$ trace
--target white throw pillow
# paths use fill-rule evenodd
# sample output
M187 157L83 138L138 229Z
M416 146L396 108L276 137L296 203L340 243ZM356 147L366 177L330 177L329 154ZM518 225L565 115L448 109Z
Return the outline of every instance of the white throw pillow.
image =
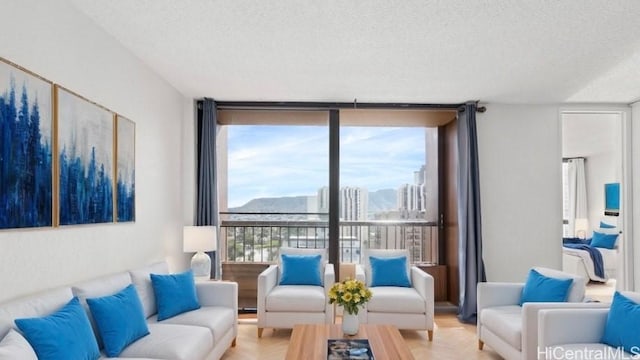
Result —
M24 337L12 328L7 335L0 342L0 360L38 360L34 350Z

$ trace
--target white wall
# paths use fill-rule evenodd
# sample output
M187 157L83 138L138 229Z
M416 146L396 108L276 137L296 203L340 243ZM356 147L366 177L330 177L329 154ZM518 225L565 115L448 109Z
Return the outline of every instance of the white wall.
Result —
M632 124L636 125L631 127L632 137L632 161L637 164L640 159L640 125L640 102L632 103ZM631 185L631 190L633 194L632 214L640 214L640 166L634 166L632 169L632 174L633 182ZM634 273L633 285L637 292L640 288L640 265L637 260L633 263L635 264L627 265L627 269ZM626 237L633 236L634 240L632 246L633 259L640 259L640 246L634 235L640 233L640 230L636 230L631 234L626 234ZM632 217L633 229L640 229L640 219L637 215Z
M562 232L561 191L561 158L559 114L557 106L548 106L487 104L487 112L477 117L483 236L483 255L488 281L523 281L530 266L542 266L561 269L561 236Z
M0 232L0 301L36 291L146 264L167 258L175 271L188 265L188 256L182 253L181 230L183 223L182 180L182 126L186 101L181 95L71 5L62 1L13 0L3 2L3 9L0 13L0 55L50 80L74 91L133 120L136 124L136 223L74 226L55 229L11 230Z

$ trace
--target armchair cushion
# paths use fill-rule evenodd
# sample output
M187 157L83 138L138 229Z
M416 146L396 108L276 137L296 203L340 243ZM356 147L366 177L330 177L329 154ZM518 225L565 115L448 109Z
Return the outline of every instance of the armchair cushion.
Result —
M640 344L640 332L636 329L640 323L640 304L639 304L617 292L615 292L607 319L602 340L602 342L615 348L622 347L625 351L630 352L633 350L637 351Z
M501 338L508 343L514 348L520 351L522 347L522 308L517 305L508 305L504 306L498 306L485 309L480 313L480 322Z
M370 257L375 257L379 258L386 257L399 257L404 256L409 258L409 251L405 249L368 249L364 251L364 255L362 259L365 272L365 275L367 286L371 286L372 278L372 269L370 259ZM407 260L405 272L410 281L412 280L409 278L410 270L410 262Z
M283 270L279 285L309 285L322 286L321 271L321 255L295 255L281 254Z
M522 296L520 301L520 305L526 302L565 302L567 299L569 289L573 282L573 279L569 278L565 279L560 279L544 276L534 269L531 269L526 282L522 291Z
M573 283L570 285L568 296L566 302L582 302L584 299L587 280L583 277L577 275L571 274L561 271L552 269L540 267L533 267L537 272L544 276L559 279L573 279Z
M325 295L325 291L323 287L317 286L299 285L285 286L276 286L266 297L266 310L278 312L321 312L325 310L326 303L328 300Z
M410 287L411 285L409 278L405 269L407 268L407 256L393 257L380 257L370 256L369 260L371 267L372 278L370 287L387 286Z
M371 287L372 297L367 304L367 311L372 312L401 313L408 313L423 314L426 312L425 301L414 288L387 286ZM402 303L402 307L398 305Z
M157 304L158 316L158 320L161 321L182 313L188 311L199 309L200 307L197 297L196 289L192 270L181 273L168 275L150 274L151 281L154 291Z
M324 286L324 277L323 279L324 269L328 262L328 256L326 248L315 249L303 248L282 247L279 249L278 262L278 279L281 279L283 275L283 270L282 255L320 255L321 257L319 270L319 274L321 277L321 286Z

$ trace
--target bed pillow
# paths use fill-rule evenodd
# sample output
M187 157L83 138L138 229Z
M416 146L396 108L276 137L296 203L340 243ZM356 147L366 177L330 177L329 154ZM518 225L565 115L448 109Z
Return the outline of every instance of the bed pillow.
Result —
M531 269L526 282L522 291L520 306L527 302L566 302L569 294L569 290L573 282L572 278L561 279L544 276L534 269Z
M161 321L188 311L199 309L200 305L197 296L192 269L182 273L166 275L150 274L150 276L157 304L157 320Z
M600 228L605 229L612 229L617 227L614 225L608 224L602 221L600 221Z
M606 344L616 348L622 347L627 352L632 353L633 350L637 350L640 343L640 333L637 328L640 321L640 305L616 291L607 317L604 333L601 341Z
M97 342L85 311L78 298L74 298L53 314L43 317L15 319L15 323L34 350L39 360L98 359L100 355Z
M320 274L321 264L321 255L293 255L281 254L282 266L282 276L278 285L307 285L322 286L322 282Z
M141 302L134 286L132 284L114 295L96 298L89 298L86 300L97 326L99 332L104 344L105 353L110 357L118 357L124 348L138 339L149 334Z
M614 249L618 235L619 234L605 234L597 231L593 231L593 234L590 246L609 249Z

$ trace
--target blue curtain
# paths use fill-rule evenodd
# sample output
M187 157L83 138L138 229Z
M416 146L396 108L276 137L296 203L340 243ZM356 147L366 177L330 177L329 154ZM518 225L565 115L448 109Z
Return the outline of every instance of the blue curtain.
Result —
M457 197L459 232L459 266L460 292L458 317L460 321L467 323L477 323L477 283L486 281L484 265L482 258L482 245L480 193L476 121L476 102L468 102L458 110L458 172Z
M200 102L201 108L198 112L197 131L197 173L196 206L195 225L206 226L214 225L219 233L219 216L217 187L216 164L217 109L215 101L211 99L206 98ZM209 253L212 259L211 278L220 278L221 274L221 266L218 251ZM216 238L220 239L220 235Z

